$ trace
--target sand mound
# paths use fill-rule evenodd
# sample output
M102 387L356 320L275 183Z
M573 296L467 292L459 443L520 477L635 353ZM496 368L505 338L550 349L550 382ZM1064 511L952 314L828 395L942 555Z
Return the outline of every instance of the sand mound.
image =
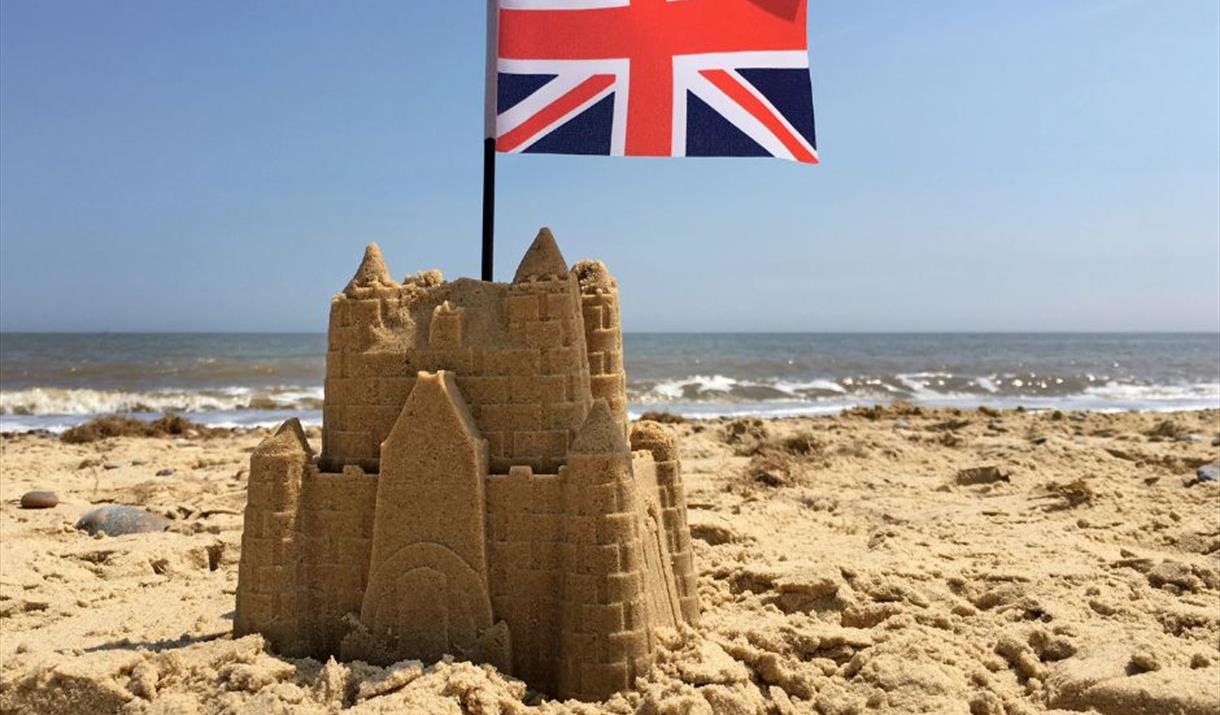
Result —
M4 572L0 584L0 711L19 713L417 712L552 715L558 713L725 714L866 713L1216 713L1220 702L1220 484L1194 480L1194 465L1216 461L1220 411L1174 414L1175 434L1201 434L1202 440L1170 439L1158 416L898 409L858 410L840 417L767 422L746 444L727 422L679 424L704 618L683 636L662 630L657 667L632 690L602 703L553 702L489 667L462 662L401 662L387 667L277 657L258 635L234 640L231 634L246 455L262 435L236 435L201 443L121 438L74 446L39 437L6 438L0 521ZM178 514L169 532L93 539L73 530L70 523L98 499ZM744 478L759 453L783 458L797 478L771 485ZM62 501L54 510L22 511L14 500L31 488L55 489ZM135 466L112 471L78 470L80 461L99 456ZM959 479L959 472L993 466L1005 479ZM169 467L174 476L153 478L152 470Z

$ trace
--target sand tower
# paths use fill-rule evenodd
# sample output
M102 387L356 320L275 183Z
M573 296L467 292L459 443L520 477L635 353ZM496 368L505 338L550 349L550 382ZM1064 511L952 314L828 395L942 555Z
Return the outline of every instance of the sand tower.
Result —
M363 660L384 665L410 657L432 662L445 655L491 663L553 697L599 700L630 686L654 663L656 629L696 621L699 611L676 436L660 423L628 423L617 285L601 262L583 261L569 270L549 230L540 231L509 284L462 279L446 283L435 270L394 282L376 245L370 245L353 279L331 302L321 454L314 456L297 420L287 422L252 453L235 618L235 635L259 632L283 655Z

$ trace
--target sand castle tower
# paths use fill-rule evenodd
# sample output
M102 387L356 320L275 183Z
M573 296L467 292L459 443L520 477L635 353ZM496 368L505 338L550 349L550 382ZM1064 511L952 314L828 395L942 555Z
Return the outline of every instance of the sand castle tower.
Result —
M297 421L291 419L252 453L234 633L262 633L274 649L286 655L360 659L383 665L411 657L431 662L446 655L491 663L553 697L597 700L628 687L654 665L656 629L696 621L699 609L675 434L660 424L628 422L617 284L600 262L584 261L569 270L549 230L543 229L525 254L510 285L463 279L445 283L435 271L394 282L376 245L370 245L353 279L331 304L321 456L314 456Z

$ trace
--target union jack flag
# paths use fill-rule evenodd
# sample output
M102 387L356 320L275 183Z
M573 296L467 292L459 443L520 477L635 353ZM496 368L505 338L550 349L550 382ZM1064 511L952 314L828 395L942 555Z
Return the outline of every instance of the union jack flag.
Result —
M495 138L498 152L512 152L644 156L771 156L809 163L818 162L806 37L806 0L499 0Z

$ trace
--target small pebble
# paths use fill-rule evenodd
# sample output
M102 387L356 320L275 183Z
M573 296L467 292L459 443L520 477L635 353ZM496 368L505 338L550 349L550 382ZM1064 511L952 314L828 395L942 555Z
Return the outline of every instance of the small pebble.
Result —
M156 472L155 476L162 477L170 476L174 474L174 470L171 468L163 468Z
M1195 473L1199 481L1220 481L1220 462L1215 462L1210 464L1199 467Z
M123 465L120 463L107 463L103 465L103 469L108 470L113 470L120 469Z
M43 509L55 507L58 503L58 497L54 492L46 491L29 491L22 495L20 502L21 509Z
M1033 445L1040 445L1044 444L1048 441L1048 437L1044 435L1039 435L1031 438L1030 441Z
M133 466L141 466L147 463L146 461L141 459L134 459L129 463Z
M97 507L84 514L74 527L94 536L104 535L113 536L128 534L164 531L169 525L169 520L162 516L137 507L114 505L107 505Z

